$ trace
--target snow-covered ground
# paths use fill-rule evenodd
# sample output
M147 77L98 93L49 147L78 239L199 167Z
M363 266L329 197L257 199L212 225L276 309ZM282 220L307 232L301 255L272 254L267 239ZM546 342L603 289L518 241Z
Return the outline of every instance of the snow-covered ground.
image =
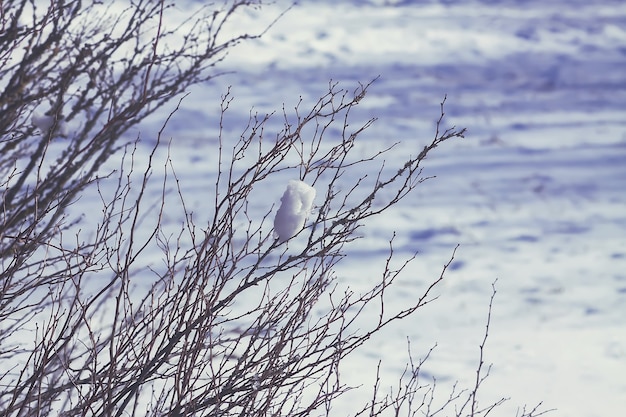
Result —
M410 337L414 357L421 357L437 342L437 347L423 369L427 378L435 376L442 401L454 380L467 388L474 379L493 281L498 281L485 360L494 365L483 389L484 401L512 397L495 415L515 415L518 405L544 403L544 409L554 408L552 415L578 417L619 415L626 407L626 5L623 1L590 2L581 0L527 1L302 1L278 21L261 40L239 45L219 67L236 71L193 91L170 124L174 161L182 186L197 187L212 184L210 165L213 143L206 139L209 123L215 125L221 96L230 84L234 98L230 114L246 123L252 106L260 114L295 105L299 98L314 100L326 91L329 79L341 81L347 89L378 76L356 117L378 117L378 122L361 137L373 151L398 140L418 150L432 138L441 100L447 94L446 123L469 129L465 139L443 145L427 161L425 174L438 177L421 185L411 197L364 228L364 237L339 267L339 279L356 287L368 280L387 255L388 240L395 230L397 254L409 256L415 249L420 253L403 276L397 302L419 296L427 283L437 277L457 244L461 244L435 301L413 318L392 328L366 346L343 373L349 381L365 383L369 394L379 357L383 362L385 382L392 385L406 362L406 336ZM287 2L279 1L255 14L240 16L239 28L261 28L288 6ZM270 190L277 204L286 184L280 184ZM189 204L198 209L201 200Z

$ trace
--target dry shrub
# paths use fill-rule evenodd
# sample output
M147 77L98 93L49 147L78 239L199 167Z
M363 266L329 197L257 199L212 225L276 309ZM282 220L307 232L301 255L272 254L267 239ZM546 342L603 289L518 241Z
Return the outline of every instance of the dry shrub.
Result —
M0 95L0 162L2 203L0 225L0 416L255 415L331 415L333 400L350 389L340 380L339 365L377 332L394 322L407 318L431 300L431 291L443 278L447 264L413 304L394 310L386 294L410 259L393 268L393 237L380 279L369 290L357 293L338 282L333 269L349 252L348 247L368 219L401 202L424 178L420 167L426 156L443 142L463 136L464 129L442 129L444 103L432 141L402 161L383 162L391 147L355 157L359 137L375 120L354 129L349 127L350 113L366 95L369 83L348 91L334 84L308 109L302 102L291 112L283 111L283 129L271 134L267 124L278 115L252 116L235 144L225 139L222 128L217 135L217 168L211 199L200 216L187 209L185 193L169 157L164 168L156 165L156 155L167 147L162 133L176 110L167 118L143 166L135 158L145 145L120 142L123 134L191 86L212 77L210 70L231 46L254 35L245 34L220 42L220 29L238 9L255 6L255 2L234 2L221 11L205 9L186 23L184 41L173 48L177 28L165 28L166 2L137 1L119 13L99 3L53 2L40 10L33 1L2 3L0 46L0 74L5 92ZM355 407L354 415L485 415L501 402L480 408L476 394L488 371L483 369L483 342L475 387L452 393L441 408L433 409L434 385L420 380L421 362L410 361L396 391L388 392L377 380L370 402ZM317 189L317 204L304 229L285 243L272 234L272 207L261 217L248 206L274 177L290 172ZM84 219L68 216L68 209L89 190L99 191L101 210ZM380 311L376 322L355 325L366 307ZM118 157L120 169L103 173L103 164ZM232 99L230 92L221 99L222 118L226 115ZM179 215L175 229L163 219ZM43 105L47 114L34 114ZM536 409L522 415L539 415Z

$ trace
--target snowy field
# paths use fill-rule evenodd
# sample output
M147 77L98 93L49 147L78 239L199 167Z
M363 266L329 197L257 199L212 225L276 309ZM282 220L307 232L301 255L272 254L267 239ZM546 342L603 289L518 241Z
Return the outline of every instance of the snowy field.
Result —
M626 4L622 1L393 1L303 1L279 20L262 39L238 46L219 68L237 71L192 90L169 127L174 164L183 187L200 188L213 184L211 161L214 142L207 140L217 123L220 96L232 85L231 128L237 135L244 127L252 107L260 113L294 107L300 97L309 102L325 93L330 78L351 89L380 75L363 102L354 124L374 116L379 120L361 137L368 149L377 150L399 140L404 143L398 152L421 149L433 136L441 100L447 93L446 124L469 128L465 139L442 145L427 161L425 174L438 177L423 184L398 207L371 222L338 270L339 280L355 288L374 279L386 256L389 237L396 230L396 250L400 257L420 253L403 276L398 301L420 296L426 284L436 278L457 244L461 244L435 303L370 342L343 372L348 381L365 384L364 396L371 392L378 360L383 359L384 384L394 384L406 361L406 336L416 359L438 344L424 368L424 378L436 378L439 399L444 400L452 383L468 388L474 379L493 281L498 280L485 361L494 365L482 391L484 402L511 397L494 415L514 416L519 406L543 403L543 409L556 409L549 415L571 417L615 416L626 411ZM289 5L280 0L257 13L239 17L241 28L262 28ZM278 203L286 182L268 188L268 195ZM201 192L197 201L188 202L194 211L202 208ZM345 402L338 401L337 416L346 415Z

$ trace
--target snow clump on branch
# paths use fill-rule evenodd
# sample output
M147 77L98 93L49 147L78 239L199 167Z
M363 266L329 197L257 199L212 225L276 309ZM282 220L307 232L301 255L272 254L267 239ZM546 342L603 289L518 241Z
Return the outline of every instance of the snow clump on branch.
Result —
M67 136L67 128L62 116L57 120L54 116L46 114L40 114L39 112L35 111L32 116L32 124L40 131L43 136L48 135L50 129L56 124L56 128L53 134L61 136Z
M298 180L290 180L287 187L281 199L281 205L276 214L274 221L274 232L277 239L281 242L288 240L297 234L304 226L307 217L311 210L316 191L314 188L303 182Z

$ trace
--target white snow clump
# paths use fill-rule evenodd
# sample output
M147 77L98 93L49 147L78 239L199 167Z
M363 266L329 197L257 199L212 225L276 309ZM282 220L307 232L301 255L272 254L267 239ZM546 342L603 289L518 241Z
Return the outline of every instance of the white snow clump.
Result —
M303 182L298 180L290 180L287 187L281 199L281 205L276 214L274 221L274 232L279 241L283 242L295 236L304 226L307 217L311 210L316 191L314 188Z
M55 120L54 116L39 113L35 111L32 116L32 125L39 129L42 135L47 135L49 131L54 124ZM67 136L67 130L65 122L61 118L57 123L56 129L54 133L60 136Z

